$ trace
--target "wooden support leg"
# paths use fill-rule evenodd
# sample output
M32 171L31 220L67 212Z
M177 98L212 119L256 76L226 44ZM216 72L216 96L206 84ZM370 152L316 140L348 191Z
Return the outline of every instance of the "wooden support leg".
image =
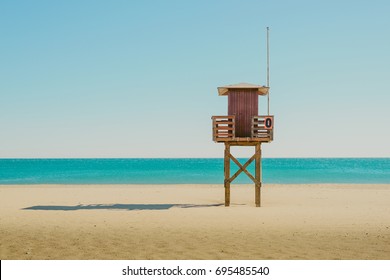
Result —
M230 205L230 144L226 143L225 144L224 164L224 178L225 198L225 205L226 207Z
M261 175L261 144L259 143L260 144L256 144L255 149L255 177L256 181L255 188L255 201L256 207L260 207L261 205L261 188L262 184Z

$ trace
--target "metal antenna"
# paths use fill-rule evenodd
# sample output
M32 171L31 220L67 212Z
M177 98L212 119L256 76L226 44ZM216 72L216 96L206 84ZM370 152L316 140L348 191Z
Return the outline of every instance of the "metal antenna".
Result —
M267 100L267 113L269 116L270 112L270 108L269 89L270 85L269 78L270 74L269 76L269 27L266 28L267 32L267 85L268 89Z

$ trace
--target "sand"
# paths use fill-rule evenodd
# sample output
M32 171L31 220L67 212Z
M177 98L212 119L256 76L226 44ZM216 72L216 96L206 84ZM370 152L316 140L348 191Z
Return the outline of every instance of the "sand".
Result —
M254 187L247 185L232 185L231 207L223 207L224 194L223 185L50 185L4 186L0 187L0 259L196 259L390 259L390 185L264 185L262 189L262 208L254 207Z

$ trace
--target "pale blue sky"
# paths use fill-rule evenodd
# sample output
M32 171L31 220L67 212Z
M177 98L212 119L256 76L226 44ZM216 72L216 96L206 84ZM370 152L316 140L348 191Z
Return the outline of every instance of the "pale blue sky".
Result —
M178 1L4 1L0 1L0 157L223 157L223 145L211 142L211 115L227 114L227 98L217 96L217 86L242 82L265 84L265 27L271 28L271 113L275 115L275 142L263 145L263 155L267 157L390 157L390 92L388 83L390 79L390 1L384 1ZM263 109L267 98L260 98L260 104Z

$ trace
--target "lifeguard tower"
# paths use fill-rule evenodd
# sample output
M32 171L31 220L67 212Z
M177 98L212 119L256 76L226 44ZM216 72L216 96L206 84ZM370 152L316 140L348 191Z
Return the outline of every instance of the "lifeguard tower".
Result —
M226 116L212 116L213 137L213 141L220 143L224 143L225 147L224 158L224 176L225 198L225 206L230 206L230 186L234 179L243 171L255 184L255 201L256 207L260 207L261 201L262 173L261 175L261 143L270 143L273 139L274 116L269 115L269 73L268 28L267 29L267 86L262 86L253 84L243 83L218 87L218 94L221 96L227 96L228 100L228 111ZM255 146L255 154L243 165L230 153L230 146ZM259 96L266 96L268 103L268 111L266 115L259 115ZM230 159L240 168L233 176L230 176ZM255 159L255 177L246 169Z

